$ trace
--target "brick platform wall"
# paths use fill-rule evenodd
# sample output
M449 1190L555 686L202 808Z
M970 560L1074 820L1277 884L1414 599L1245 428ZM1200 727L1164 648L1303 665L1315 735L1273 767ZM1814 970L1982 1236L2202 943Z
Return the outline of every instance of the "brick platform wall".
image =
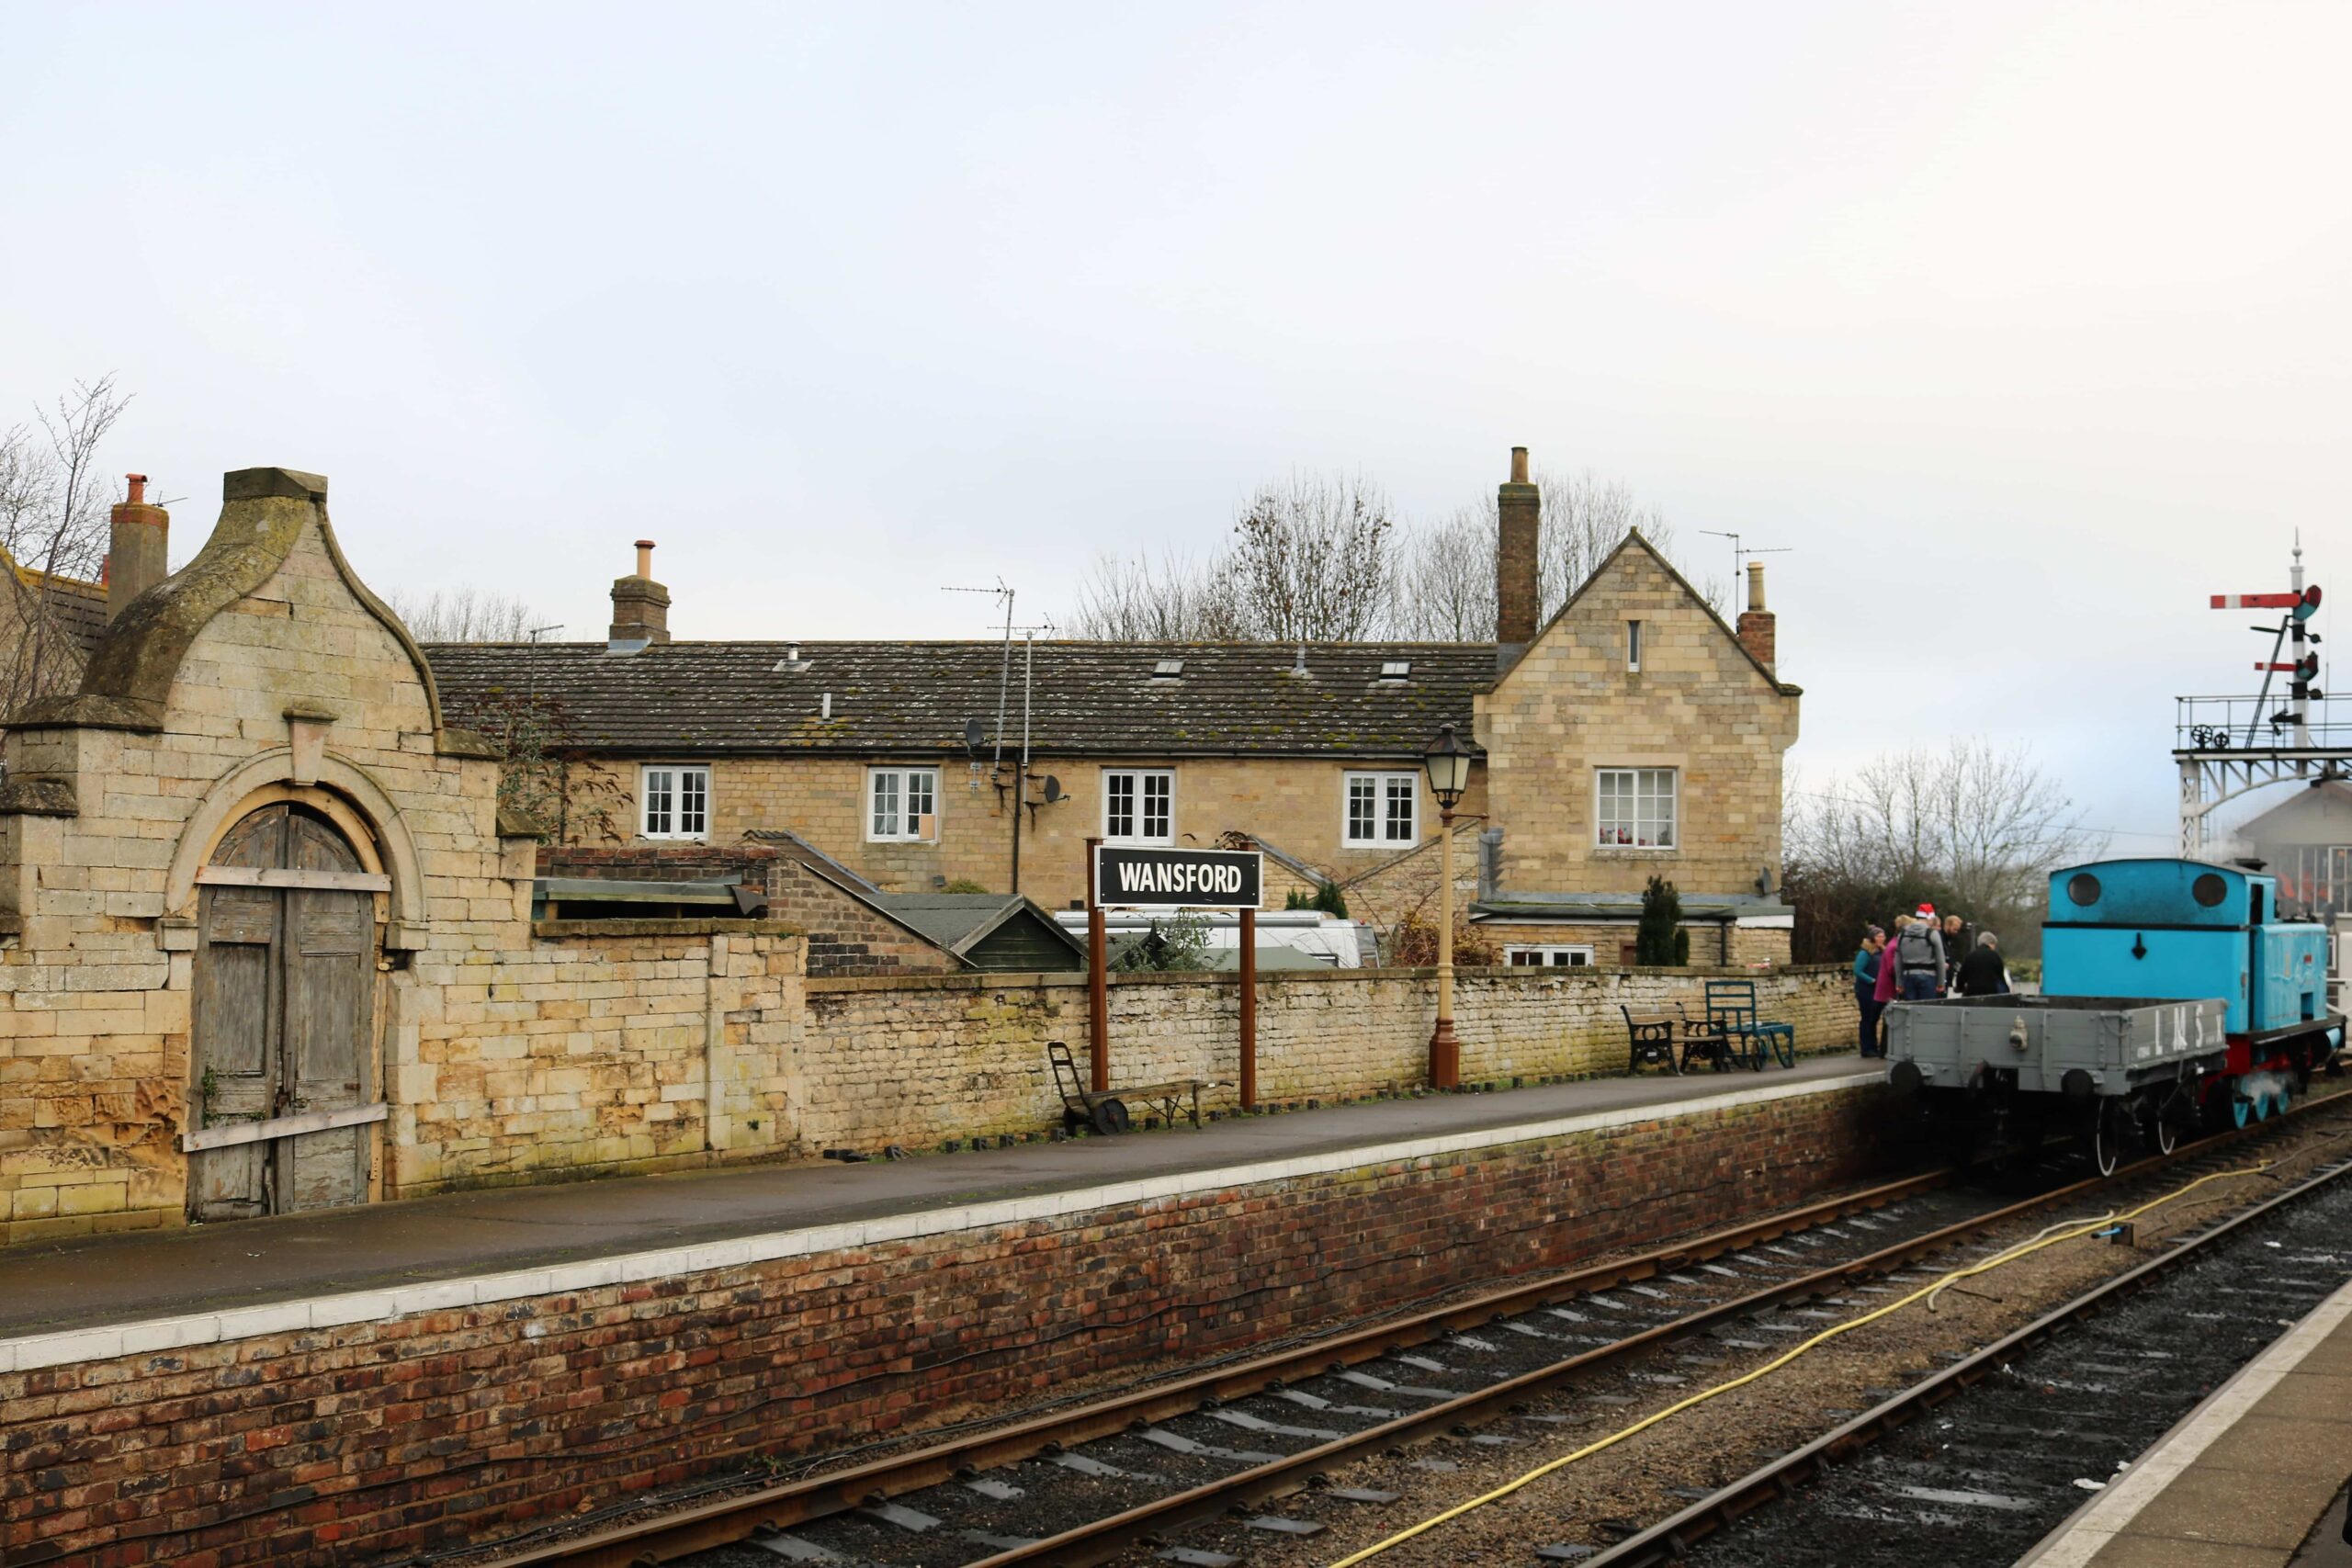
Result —
M1082 976L961 976L807 982L801 1134L808 1146L877 1148L890 1141L918 1146L977 1134L1032 1131L1059 1121L1061 1108L1046 1066L1046 1042L1064 1039L1082 1064L1088 1058L1086 993ZM1773 971L1509 969L1468 971L1456 976L1456 1018L1465 1081L1623 1072L1628 1060L1622 1006L1640 1011L1683 1006L1702 1014L1705 978L1754 979L1764 1016L1794 1024L1801 1052L1851 1051L1857 1024L1849 970L1830 964ZM1434 1007L1434 973L1425 970L1283 971L1261 976L1258 1054L1259 1093L1264 1100L1330 1100L1424 1082ZM1194 1077L1215 1081L1203 1104L1226 1109L1237 1104L1238 987L1231 975L1115 977L1110 990L1114 1085Z
M925 1423L926 1411L1035 1397L1075 1376L1170 1356L1212 1354L1295 1330L1702 1227L1812 1196L1882 1166L1878 1087L1796 1095L1474 1150L696 1273L0 1374L0 1558L91 1564L361 1563L437 1546L487 1543L540 1519L705 1474Z

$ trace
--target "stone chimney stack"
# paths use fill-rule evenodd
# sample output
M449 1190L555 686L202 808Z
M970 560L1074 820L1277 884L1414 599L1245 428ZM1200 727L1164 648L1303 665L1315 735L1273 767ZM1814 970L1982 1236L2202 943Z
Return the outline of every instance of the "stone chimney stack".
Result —
M127 500L113 506L106 577L107 618L111 622L134 598L168 576L167 553L168 512L144 502L145 475L130 474Z
M1497 649L1498 668L1510 663L1536 636L1540 613L1539 575L1540 494L1529 479L1527 448L1515 446L1511 451L1510 479L1498 488L1498 525L1497 568Z
M1747 608L1737 617L1736 637L1744 649L1769 671L1774 670L1776 661L1776 618L1766 607L1763 563L1751 561L1747 564Z
M612 589L613 618L607 636L612 643L668 643L671 639L666 619L672 598L664 586L651 579L651 555L655 543L648 539L636 540L637 562L635 574L615 580Z

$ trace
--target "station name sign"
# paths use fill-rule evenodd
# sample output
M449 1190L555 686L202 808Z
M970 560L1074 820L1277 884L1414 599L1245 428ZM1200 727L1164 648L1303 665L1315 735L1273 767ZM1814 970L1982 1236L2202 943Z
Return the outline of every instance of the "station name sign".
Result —
M1261 901L1261 855L1256 852L1135 848L1105 844L1096 847L1096 901L1105 907L1174 908L1258 908Z

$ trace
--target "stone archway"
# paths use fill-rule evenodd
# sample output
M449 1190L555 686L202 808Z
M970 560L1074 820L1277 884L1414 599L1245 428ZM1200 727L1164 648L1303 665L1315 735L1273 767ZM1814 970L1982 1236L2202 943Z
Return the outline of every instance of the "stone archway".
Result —
M230 826L195 875L198 901L193 973L188 1208L191 1220L223 1220L364 1202L372 1140L367 1124L385 1114L373 1093L379 896L390 892L390 878L368 868L360 849L327 812L297 801L276 801L251 810Z

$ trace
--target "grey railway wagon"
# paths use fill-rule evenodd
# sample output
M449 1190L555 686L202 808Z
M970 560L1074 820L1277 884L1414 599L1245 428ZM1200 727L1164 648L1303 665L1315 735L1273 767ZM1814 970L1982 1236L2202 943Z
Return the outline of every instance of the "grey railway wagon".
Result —
M2077 1068L2088 1076L2088 1095L2118 1098L2192 1072L2217 1071L2226 1061L2225 1005L2221 999L2175 1000L2006 995L1894 1004L1886 1011L1889 1077L1902 1083L1905 1063L1917 1066L1919 1089L1965 1089L1980 1072L2014 1077L2015 1091L2025 1094L2066 1092L2066 1075ZM2086 1089L2079 1079L2072 1092L2080 1099Z

